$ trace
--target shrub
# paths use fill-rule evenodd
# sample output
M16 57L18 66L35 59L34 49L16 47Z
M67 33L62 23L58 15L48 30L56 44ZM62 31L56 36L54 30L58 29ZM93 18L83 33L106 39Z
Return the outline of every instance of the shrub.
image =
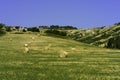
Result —
M39 29L40 28L34 27L30 28L27 28L28 31L36 32L40 32Z
M2 35L6 33L5 31L1 30L0 31L0 35Z
M4 24L0 23L0 35L2 35L6 33L3 29L5 26Z
M21 31L26 32L28 32L24 29Z
M13 31L12 30L11 27L6 27L6 31L9 32Z
M120 41L119 43L120 39L120 36L116 36L118 37L111 38L109 39L107 44L107 48L116 48L120 49Z

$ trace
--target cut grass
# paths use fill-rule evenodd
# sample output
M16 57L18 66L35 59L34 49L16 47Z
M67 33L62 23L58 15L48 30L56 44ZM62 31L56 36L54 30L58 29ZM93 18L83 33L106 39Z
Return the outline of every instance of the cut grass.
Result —
M120 78L120 50L112 50L108 49L100 48L86 44L78 42L68 39L63 39L54 37L46 36L41 36L39 37L33 34L7 34L7 35L0 37L0 80L119 80ZM30 47L30 53L26 54L24 52L24 44L30 42L31 42ZM66 58L60 58L59 55L61 52L61 50L69 52L68 53L68 57ZM45 47L49 45L50 43L51 45L51 47L49 49L45 50ZM34 36L35 38L35 40L33 41L30 36ZM12 41L10 41L10 38L12 38ZM75 50L72 50L72 48L75 48Z

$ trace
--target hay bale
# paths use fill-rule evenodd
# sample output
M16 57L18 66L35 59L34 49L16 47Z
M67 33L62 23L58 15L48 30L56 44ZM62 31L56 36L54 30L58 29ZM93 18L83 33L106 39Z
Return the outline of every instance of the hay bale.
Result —
M71 48L72 51L73 49L73 51L77 49L75 48Z
M27 47L25 47L24 50L25 53L29 53L29 48Z
M64 51L62 51L59 56L60 58L64 58L68 57L68 52Z
M24 47L28 47L28 44L24 44Z

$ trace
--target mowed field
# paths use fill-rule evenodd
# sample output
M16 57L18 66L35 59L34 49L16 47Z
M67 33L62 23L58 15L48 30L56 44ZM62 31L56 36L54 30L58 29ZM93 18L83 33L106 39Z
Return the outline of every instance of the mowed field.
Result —
M86 44L79 42L74 41L69 39L65 39L47 36L38 36L34 34L8 34L0 37L0 80L120 80L120 50L114 50L110 49L100 48ZM24 45L25 43L29 43L29 49L30 49L29 53L24 53ZM58 56L64 52L64 51L68 53L68 54L67 58L61 58ZM33 40L30 38L32 37L36 38Z

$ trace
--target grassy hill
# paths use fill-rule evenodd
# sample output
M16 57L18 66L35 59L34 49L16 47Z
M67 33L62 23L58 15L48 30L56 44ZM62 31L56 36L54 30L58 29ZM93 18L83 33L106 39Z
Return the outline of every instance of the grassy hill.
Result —
M83 43L71 40L72 39L65 39L47 36L40 36L33 34L6 34L5 36L1 36L0 39L0 80L119 80L120 78L120 50L114 50L102 48L100 48ZM24 45L25 43L29 43L29 47L30 51L29 53L24 53ZM68 57L66 58L60 58L59 55L64 51L68 52ZM36 38L33 40L30 38L32 37Z
M103 47L115 48L119 48L120 50L120 46L119 42L120 38L119 40L120 36L120 23L119 25L115 24L115 25L109 27L105 27L93 28L82 30L74 30L68 31L68 36L69 36L74 39L82 42L98 46ZM110 43L110 47L108 44L111 39L112 41ZM119 45L117 45L118 43ZM115 46L112 46L113 45Z

